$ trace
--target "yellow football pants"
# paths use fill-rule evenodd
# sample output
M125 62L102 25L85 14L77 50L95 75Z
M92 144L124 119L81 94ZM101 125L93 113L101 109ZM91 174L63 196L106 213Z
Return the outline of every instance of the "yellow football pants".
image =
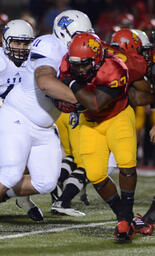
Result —
M136 159L137 143L136 138L135 115L134 110L129 105L127 108L114 117L99 124L96 122L89 122L84 116L79 132L80 137L79 146L80 153L87 175L88 179L94 184L98 183L102 181L107 177L109 153L112 151L116 160L118 167L123 168L130 168L136 166Z
M74 161L77 165L77 167L84 167L83 162L82 164L79 152L79 125L76 128L72 129L72 127L69 123L69 118L70 114L66 113L62 113L56 122L56 123L58 127L61 143L65 152L66 155L69 155L74 157ZM83 119L84 119L84 115L82 113L80 114L79 123L80 124L81 124Z

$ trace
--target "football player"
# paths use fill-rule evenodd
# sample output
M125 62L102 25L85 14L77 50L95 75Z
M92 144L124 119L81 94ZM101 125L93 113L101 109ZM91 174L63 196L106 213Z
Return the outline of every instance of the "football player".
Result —
M87 206L89 203L85 191L86 185L88 182L86 176L84 167L79 155L78 144L78 138L79 126L76 126L73 130L71 125L69 124L70 114L62 113L58 119L56 123L58 127L61 141L63 148L65 152L65 156L62 162L61 174L59 180L59 185L57 185L56 189L51 193L52 199L53 204L52 205L51 212L55 214L63 214L73 216L83 216L83 213L74 209L70 207L71 205L71 200L81 191L80 197L84 202ZM94 32L92 26L86 24L91 24L88 20L84 22L82 20L75 19L74 13L70 11L65 11L58 15L54 23L54 30L58 36L66 32L58 25L64 15L66 15L75 20L76 20L76 23L77 30L89 31ZM109 166L110 173L115 166L116 168L116 163L113 161L113 157L114 156L110 155ZM69 33L71 33L72 29L72 22L68 27ZM83 114L80 114L79 123L81 123L83 118ZM77 33L73 33L72 32L73 36ZM81 21L83 22L81 27ZM63 111L68 111L64 109ZM69 112L71 111L69 108Z
M108 49L108 50L117 56L122 59L127 66L129 71L129 80L130 88L129 92L131 103L134 107L138 105L140 105L140 106L152 103L154 98L153 98L152 94L153 92L151 87L152 85L148 78L148 71L150 67L150 60L147 54L147 52L149 52L151 48L151 44L150 44L147 36L143 31L139 32L138 30L128 29L121 29L113 34L111 42L112 48L113 49ZM135 93L136 97L135 97L131 99L133 92ZM145 93L145 97L142 98L143 93Z
M82 33L74 37L70 45L68 55L64 57L61 67L61 72L72 80L68 81L70 87L76 96L79 102L87 109L84 113L84 120L80 126L79 139L80 155L86 171L87 177L101 197L107 202L116 215L118 222L115 231L115 236L119 239L132 239L134 232L131 226L131 222L133 217L133 209L134 193L136 185L136 145L135 118L133 110L128 104L128 99L126 94L128 87L128 71L126 65L119 59L113 55L106 56L100 39L95 35L88 33ZM117 191L116 186L112 180L108 175L108 161L111 150L114 154L117 164L120 169L120 179L121 199Z
M31 26L25 21L20 19L12 20L8 22L5 26L2 31L2 48L0 48L0 61L1 65L0 72L0 94L1 102L3 102L6 96L12 89L16 84L21 83L21 74L25 68L26 62L28 57L30 46L34 38L34 34ZM35 221L39 221L43 219L43 216L40 210L30 198L31 197L24 197L22 198L17 198L16 202L17 206L25 210L29 217ZM3 202L4 201L9 198L10 193L6 194L5 198L3 198Z
M130 66L133 66L134 72L141 73L140 79L132 84L130 86L128 93L129 97L131 101L134 106L144 105L154 103L154 82L152 78L153 74L152 73L154 65L153 60L152 52L153 54L152 46L145 32L139 30L131 29L123 29L113 34L112 43L113 44L118 47L119 46L124 52L121 51L124 60L130 71ZM154 198L148 212L142 217L140 213L133 219L134 229L136 233L140 233L146 235L151 235L153 231L154 227L153 222L154 224ZM136 60L133 59L133 63L128 61L124 54L130 51L131 53L134 49L138 53L137 57L141 63L140 65L136 65ZM142 44L141 45L138 43L137 36L140 38ZM153 127L149 134L152 135ZM146 62L147 66L145 69L145 63ZM118 55L121 56L119 51ZM132 68L131 71L132 74ZM151 139L152 140L153 136Z
M58 127L60 138L63 148L65 152L65 156L63 159L62 164L61 173L58 184L55 190L51 193L52 197L52 202L53 202L51 210L52 214L62 214L72 216L84 216L84 213L71 208L71 201L80 191L80 199L86 204L84 205L89 205L89 202L87 198L86 190L86 186L89 182L86 176L85 170L79 154L78 144L79 132L79 126L81 125L83 118L83 113L80 113L78 125L74 129L70 123L70 114L65 113L61 113L61 114L56 123ZM116 166L116 163L114 159L113 154L110 154L109 162L108 167L108 173L110 174Z
M60 174L58 185L55 192L51 194L53 199L52 204L51 212L54 214L62 214L72 216L84 216L85 214L72 208L71 207L71 201L81 190L85 188L88 182L86 177L85 170L82 163L81 164L81 159L79 155L78 147L79 129L79 124L73 130L71 124L69 124L69 120L70 114L68 113L61 113L61 114L56 123L58 128L61 142L64 150L65 156L62 161L61 176ZM79 123L83 122L82 121L83 114L80 114Z
M145 228L149 226L150 226L154 227L155 221L155 197L154 197L150 206L146 213L143 216L140 214L139 213L135 219L135 223L137 226L138 228L138 223L141 223L142 225L140 229L140 233L147 235L151 235L152 233L153 228L149 230L149 229ZM150 140L154 145L155 141L155 126L154 124L149 132L150 138ZM152 70L152 76L153 78L152 81L154 85L155 79L154 81L155 73L155 65L153 61ZM151 109L155 109L155 103L151 104Z
M61 160L62 156L61 153L60 142L58 138L54 123L60 113L55 107L53 103L53 98L57 98L68 101L75 104L77 101L72 91L57 79L57 73L60 65L61 59L67 50L67 46L76 32L88 30L92 27L90 22L86 15L76 10L73 10L68 13L66 12L58 22L59 31L54 31L53 35L46 35L36 38L32 45L26 69L22 74L22 86L17 85L7 96L3 105L0 111L0 117L3 124L0 128L1 134L3 133L1 140L2 146L5 145L6 150L5 154L0 153L1 168L0 177L0 194L1 196L10 188L14 187L13 190L19 196L51 192L55 187L60 174ZM26 164L28 167L30 176L26 175L22 176ZM7 176L5 175L6 171L6 162L10 166L7 170ZM81 22L77 30L77 21ZM12 159L8 158L11 154ZM10 147L14 144L14 148ZM10 134L10 128L12 132Z
M72 157L70 158L71 155L73 155L69 149L70 149L70 143L72 144L73 136L74 132L69 124L69 117L66 116L66 114L61 114L61 115L57 122L59 128L61 141L64 146L66 154L67 154L67 159L64 158L64 161L60 179L59 180L61 184L61 188L63 183L65 179L66 183L62 194L62 190L58 186L52 195L54 200L57 199L57 202L54 202L51 209L52 213L54 213L59 214L57 213L69 215L73 214L73 216L78 216L79 214L79 210L78 212L73 209L69 208L72 199L80 190L80 186L82 189L82 184L84 185L82 181L83 180L78 179L76 174L74 177L73 166L73 159ZM110 158L109 163L110 167L108 169L108 175L116 166L116 164L112 154L110 154ZM68 140L68 136L72 138ZM78 147L74 145L74 149ZM64 131L67 130L67 134ZM71 132L72 136L68 134L70 134ZM142 95L140 94L139 98ZM69 145L68 141L70 141ZM71 178L70 176L69 174L71 174ZM77 127L76 130L77 132ZM79 136L74 136L77 137ZM57 198L60 197L59 199Z
M89 121L85 120L85 122L80 128L80 134L82 134L80 138L80 151L84 161L88 178L91 180L99 194L107 201L120 221L115 230L115 236L120 239L131 239L134 232L132 225L131 225L133 214L132 210L134 198L134 193L136 182L136 146L135 125L132 126L133 131L128 142L130 146L128 149L130 153L127 158L129 162L124 161L124 154L117 155L118 152L126 152L121 150L122 147L120 137L117 139L117 135L115 134L117 142L113 144L108 134L114 134L113 129L108 133L108 126L104 127L106 132L102 134L101 123L106 124L106 117L108 117L109 123L114 116L119 117L120 113L122 114L122 110L130 112L130 119L134 125L134 113L128 104L122 104L120 110L115 106L120 104L120 100L123 90L123 86L118 79L115 79L109 82L111 90L107 89L108 78L105 75L108 70L112 70L112 66L108 66L108 62L105 62L106 58L99 58L99 53L97 56L97 46L101 46L101 42L97 42L93 37L93 35L87 34L82 34L75 37L72 42L69 49L69 55L65 58L61 68L62 73L68 76L68 71L70 74L72 79L77 79L70 82L70 86L78 99L82 105L88 106L91 112L87 111L84 113ZM101 170L99 176L93 172L93 163L100 162L95 160L96 157L99 161L99 155L93 150L95 142L90 143L89 139L98 135L99 132L100 141L102 139L101 135L107 136L105 141L109 152L112 147L115 152L117 161L120 168L120 177L121 199L119 197L114 187L114 185L107 175L107 172L101 177ZM135 60L143 65L144 70L138 73L129 71L129 83L133 83L140 78L142 74L146 72L147 65L143 57ZM135 48L132 45L130 54L134 54L134 58L136 58ZM102 96L104 100L104 92L105 94L105 102L108 103L103 109ZM124 122L123 128L127 130L132 128L130 124L128 129ZM115 193L115 197L108 198L111 193ZM129 54L127 61L133 61ZM109 110L109 105L114 107L113 111ZM114 150L119 144L120 146L120 150ZM103 83L102 79L103 71L105 80ZM108 55L107 60L114 57ZM119 72L113 74L115 78ZM88 134L92 134L87 141ZM99 171L103 164L103 162L99 166ZM147 104L144 101L140 104ZM102 52L100 47L98 52ZM110 67L107 71L105 67ZM121 82L123 82L123 78L121 76ZM147 83L148 88L150 93L150 88ZM140 39L137 38L140 45ZM86 144L88 144L87 151L86 148ZM109 78L113 78L112 74ZM102 86L104 82L106 86ZM125 101L125 93L123 97ZM94 121L91 125L91 120ZM86 82L83 84L82 80ZM120 134L123 136L124 132ZM126 86L126 80L125 82L125 88ZM117 203L118 209L116 206Z

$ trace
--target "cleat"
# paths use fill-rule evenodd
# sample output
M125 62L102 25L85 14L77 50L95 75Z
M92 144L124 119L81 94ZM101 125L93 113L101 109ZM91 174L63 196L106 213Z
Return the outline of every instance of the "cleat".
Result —
M78 211L72 208L63 208L62 205L62 201L55 201L52 205L51 212L52 214L59 215L64 215L76 217L80 217L85 216L85 213Z
M83 194L80 196L80 200L86 205L89 206L90 204L89 200L88 199L87 194L83 193L85 194Z
M28 201L22 199L24 199L23 197L20 201L19 197L17 200L16 198L16 204L19 208L24 210L25 211L26 211L27 214L29 218L33 219L31 220L38 222L36 221L40 222L38 221L43 221L43 214L39 207L36 206L32 200L28 199ZM28 207L27 204L30 203L31 203L31 207L29 206L29 209L28 208L24 208L26 207L24 206ZM26 210L24 209L27 209L28 210Z
M151 209L151 207L147 212L142 218L144 221L145 222L151 224L155 224L155 209Z
M133 219L132 226L134 230L135 233L139 233L145 235L151 235L154 229L154 225L152 224L150 224L144 221L142 216L140 214L136 214L138 215Z
M43 221L43 215L40 209L40 207L39 209L36 205L35 207L31 208L27 213L29 217L30 218L35 221L39 221L37 222L42 221Z
M119 241L121 241L132 240L134 233L134 231L132 227L127 221L123 220L119 222L118 223L115 229L114 234L115 238Z

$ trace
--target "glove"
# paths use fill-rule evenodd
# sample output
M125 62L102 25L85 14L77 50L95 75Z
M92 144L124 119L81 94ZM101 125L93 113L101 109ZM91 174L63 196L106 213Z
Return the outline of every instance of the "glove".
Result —
M79 90L81 90L83 88L83 84L80 83L75 80L72 79L74 78L68 77L63 81L62 82L64 83L72 90L75 95Z
M52 98L48 96L46 97L49 97L51 99L52 99L52 101L56 108L58 109L62 112L66 113L77 112L82 112L86 110L86 108L84 107L79 103L74 104L63 100L58 99L54 99Z
M76 104L69 103L69 102L58 99L52 99L53 102L56 108L60 110L61 112L68 113L75 112L77 109Z

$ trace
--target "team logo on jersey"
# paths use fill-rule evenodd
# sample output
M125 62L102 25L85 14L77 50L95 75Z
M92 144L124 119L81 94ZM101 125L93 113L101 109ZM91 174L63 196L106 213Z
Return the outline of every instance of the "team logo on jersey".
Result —
M68 27L74 20L69 18L68 16L63 16L59 21L57 25L63 30L67 28L65 27Z
M96 53L100 53L100 46L99 42L98 42L93 39L89 39L88 45L91 49L92 51Z

